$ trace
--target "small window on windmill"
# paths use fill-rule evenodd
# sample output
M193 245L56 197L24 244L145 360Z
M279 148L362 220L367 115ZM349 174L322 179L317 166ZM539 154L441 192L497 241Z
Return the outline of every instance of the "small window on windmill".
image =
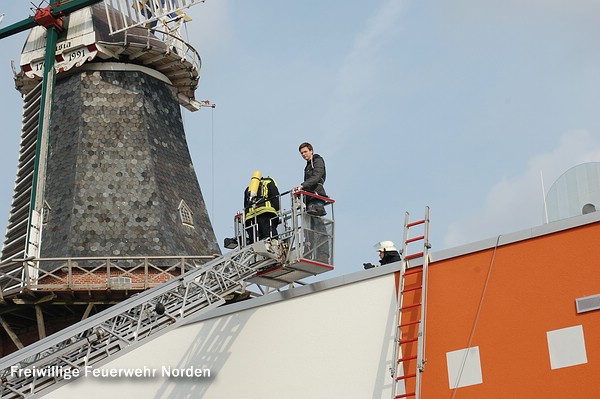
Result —
M182 223L183 224L187 226L194 227L193 214L191 210L184 200L181 200L181 201L178 208L180 215Z
M49 216L51 211L51 208L47 201L44 201L44 206L42 212L43 212L42 217L42 224L47 224L49 220Z

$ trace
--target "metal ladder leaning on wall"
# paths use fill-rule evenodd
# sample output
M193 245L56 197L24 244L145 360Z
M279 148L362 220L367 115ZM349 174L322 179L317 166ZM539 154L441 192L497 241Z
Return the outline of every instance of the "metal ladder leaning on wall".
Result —
M398 305L395 328L394 351L390 371L393 379L392 388L392 399L413 397L417 399L421 399L421 385L422 373L425 367L425 341L426 335L425 327L427 303L427 276L429 260L429 207L426 207L424 219L410 222L410 214L406 212L405 217L402 253L403 257L398 286L397 301ZM409 245L422 242L423 246L418 252L409 252ZM420 226L419 235L411 236L410 229ZM415 261L415 266L411 265L411 261ZM422 258L422 262L417 262Z

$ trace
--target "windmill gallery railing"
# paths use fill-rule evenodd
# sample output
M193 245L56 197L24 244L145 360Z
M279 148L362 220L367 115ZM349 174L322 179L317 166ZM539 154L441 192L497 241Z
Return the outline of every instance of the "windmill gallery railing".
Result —
M153 287L196 268L218 256L163 256L145 257L141 256L125 257L89 257L67 258L43 258L14 260L0 265L0 285L2 297L13 295L25 290L50 291L57 290L61 291L102 290L144 290Z

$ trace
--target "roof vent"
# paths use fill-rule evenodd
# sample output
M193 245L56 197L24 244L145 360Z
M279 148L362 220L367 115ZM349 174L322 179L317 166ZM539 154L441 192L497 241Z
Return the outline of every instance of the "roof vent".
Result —
M582 209L582 214L586 214L591 213L596 211L596 208L594 204L588 203L584 205Z
M600 309L600 294L595 295L576 299L577 314L582 313Z

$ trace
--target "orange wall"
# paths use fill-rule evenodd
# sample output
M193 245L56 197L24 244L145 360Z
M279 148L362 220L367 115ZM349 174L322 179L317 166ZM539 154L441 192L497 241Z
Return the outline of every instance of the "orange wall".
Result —
M423 378L422 398L427 399L452 398L550 398L600 398L600 310L577 315L574 299L600 293L600 222L577 228L498 247L492 264L493 249L429 264L429 277L426 354L427 363ZM587 364L551 370L546 332L582 324L587 353ZM448 379L446 352L479 346L483 383L451 390ZM481 309L471 342L469 342L480 303ZM486 293L481 301L490 266L491 270Z

